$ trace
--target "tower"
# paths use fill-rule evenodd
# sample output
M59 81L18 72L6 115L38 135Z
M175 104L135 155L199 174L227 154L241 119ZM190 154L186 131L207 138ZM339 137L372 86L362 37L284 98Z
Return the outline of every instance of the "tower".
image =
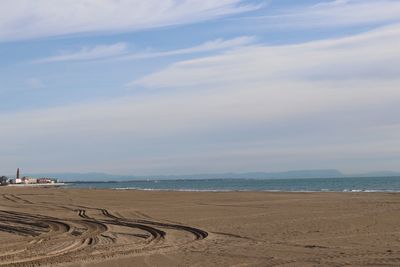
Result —
M17 167L16 179L19 179L20 173L19 167L18 169Z

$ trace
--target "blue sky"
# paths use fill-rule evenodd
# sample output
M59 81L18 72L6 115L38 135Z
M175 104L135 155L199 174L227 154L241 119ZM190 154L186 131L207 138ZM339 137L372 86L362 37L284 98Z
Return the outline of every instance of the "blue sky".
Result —
M400 107L400 0L324 0L274 1L215 0L201 1L189 0L147 1L125 0L67 0L53 1L6 0L0 2L0 142L0 172L9 173L18 166L29 172L82 172L99 171L122 174L174 174L215 172L280 171L299 169L336 168L350 173L379 170L400 171Z

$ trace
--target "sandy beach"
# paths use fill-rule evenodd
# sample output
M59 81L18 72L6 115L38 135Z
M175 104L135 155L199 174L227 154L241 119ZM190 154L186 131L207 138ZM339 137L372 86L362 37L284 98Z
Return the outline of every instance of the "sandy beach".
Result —
M52 188L22 188L2 187L0 207L0 266L122 266L400 266L400 194L378 193L277 193L255 192L159 192L127 190L99 190Z

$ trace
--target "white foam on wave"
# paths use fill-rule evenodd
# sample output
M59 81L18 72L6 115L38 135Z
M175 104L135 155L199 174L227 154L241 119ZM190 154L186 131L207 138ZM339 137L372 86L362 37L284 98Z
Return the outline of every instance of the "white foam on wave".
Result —
M311 193L330 192L334 193L335 192L361 193L400 193L400 190L377 190L355 189L345 189L341 191L339 190L322 189L318 190L279 190L275 189L267 190L245 189L241 190L242 189L182 189L184 188L173 189L159 188L161 189L151 188L127 187L121 188L110 188L116 190L127 190L150 191L160 191L183 192L282 192L305 193Z
M188 192L223 192L246 191L244 190L236 190L222 189L224 190L216 189L164 189L146 188L130 187L126 187L124 188L111 188L114 190L131 190L150 191L169 191Z
M347 192L360 193L358 192L367 193L400 193L400 190L394 190L376 189L345 189L341 192Z

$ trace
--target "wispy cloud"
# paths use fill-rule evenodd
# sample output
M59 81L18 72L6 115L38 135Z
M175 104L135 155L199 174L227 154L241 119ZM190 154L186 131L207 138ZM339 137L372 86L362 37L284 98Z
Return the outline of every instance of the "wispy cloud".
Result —
M310 28L335 27L373 25L391 22L400 22L400 2L396 0L330 0L314 5L295 8L284 10L279 14L272 16L249 17L248 19L256 21L264 27L269 28Z
M0 142L3 151L11 151L27 157L19 161L32 167L50 165L54 168L89 168L108 171L118 166L118 170L138 173L206 171L221 171L242 169L263 170L309 168L316 166L336 167L349 170L357 166L361 169L398 168L400 123L399 115L400 87L400 24L351 37L299 44L273 46L259 45L244 47L216 56L208 56L192 60L179 62L136 81L138 85L159 89L151 93L92 103L4 114L0 114L1 135ZM11 159L4 159L1 164L11 164ZM29 128L29 135L23 130Z
M121 58L125 60L131 60L151 58L164 57L172 56L189 54L215 51L228 49L235 48L251 44L255 42L256 38L252 36L242 36L237 38L229 39L225 39L221 38L211 41L206 42L197 46L169 51L165 51L159 52L155 51L153 52L139 53L135 53L127 55Z
M151 74L136 81L137 85L149 87L188 87L192 86L199 87L235 84L241 84L245 85L259 83L269 86L272 81L278 82L285 81L317 81L328 80L338 82L345 80L362 81L374 79L383 80L390 80L400 78L400 23L366 33L350 37L292 45L268 46L262 45L245 47L226 53L222 55L178 62L159 72Z
M49 57L42 59L36 60L33 62L38 63L59 62L68 61L78 61L93 60L102 59L119 56L128 53L128 47L126 43L116 43L109 45L99 45L91 47L85 47L78 51L72 52L64 52L58 55Z
M202 44L192 47L167 51L140 52L134 53L130 52L126 43L117 43L109 45L98 45L90 47L82 47L79 51L71 52L72 51L63 52L57 55L33 61L33 63L49 63L54 62L77 61L83 61L104 59L111 58L121 60L134 60L182 55L207 52L226 50L237 48L251 44L256 41L256 37L246 36L243 36L231 39L224 39L220 38L215 40L206 42Z
M56 1L50 0L2 0L0 4L0 41L8 41L53 36L99 32L127 32L150 28L190 23L212 19L227 15L235 14L260 8L259 4L251 4L243 0L211 0L207 1L189 0L172 0L168 1L150 0L123 0L119 1L109 0L60 0Z

